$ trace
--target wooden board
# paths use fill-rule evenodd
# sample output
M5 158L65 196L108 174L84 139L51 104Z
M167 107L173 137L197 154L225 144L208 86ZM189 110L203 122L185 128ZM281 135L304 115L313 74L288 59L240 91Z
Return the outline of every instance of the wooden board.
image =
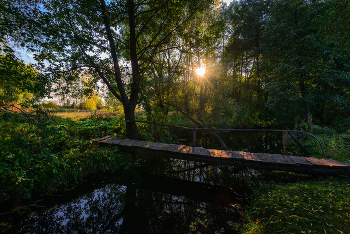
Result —
M209 156L213 157L217 157L221 158L222 156L222 150L209 149L210 155Z
M146 145L146 144L150 142L144 141L135 141L133 144L134 147L142 147Z
M167 144L167 146L161 149L164 151L174 152L172 151L176 149L177 149L179 145L173 144Z
M132 146L132 144L134 141L135 140L126 139L121 141L117 144L124 146Z
M305 157L306 160L314 165L320 166L323 167L330 167L331 165L331 163L326 161L323 161L319 159L312 157Z
M285 158L283 155L277 154L273 154L275 155L272 155L274 161L279 161L279 163L289 165L289 163Z
M239 151L229 151L233 154L232 155L231 157L235 159L239 159L243 160L244 159L243 154L243 152Z
M187 145L177 145L171 150L168 151L173 152L180 152L182 148L183 148Z
M254 161L261 162L263 161L261 160L258 153L251 153L251 155L254 160Z
M178 152L185 153L192 153L192 147L190 146L186 146L182 148L181 151Z
M332 167L339 167L350 166L350 164L339 162L332 159L321 159L330 163Z
M222 158L231 159L232 157L232 152L230 151L221 151L221 156Z
M245 160L255 161L254 160L254 159L251 155L251 153L247 152L243 152L243 156Z
M161 143L153 143L149 148L148 146L149 149L160 150L165 147L167 146L167 144Z
M295 165L294 161L291 159L290 160L290 156L283 156L284 160L288 162L289 165Z
M207 149L203 149L200 153L199 155L208 156L210 156L210 151Z
M274 163L274 162L270 155L262 153L258 153L259 156L262 162Z
M304 159L303 157L291 156L290 155L290 159L291 159L297 164L303 165L312 166L312 164Z
M205 148L199 147L193 147L192 149L192 153L195 154L200 154L200 152Z

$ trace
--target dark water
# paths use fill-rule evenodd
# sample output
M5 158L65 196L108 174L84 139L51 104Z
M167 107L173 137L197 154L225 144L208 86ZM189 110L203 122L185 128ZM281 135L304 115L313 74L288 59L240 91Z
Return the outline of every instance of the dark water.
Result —
M247 203L249 190L248 185L254 176L249 171L227 166L206 165L201 163L175 159L142 159L133 155L129 155L125 160L126 167L118 173L101 175L89 178L71 191L63 191L58 194L44 196L36 204L44 208L32 208L24 213L12 215L3 220L3 224L7 222L7 228L12 227L6 233L199 233L239 233L244 221L244 209Z

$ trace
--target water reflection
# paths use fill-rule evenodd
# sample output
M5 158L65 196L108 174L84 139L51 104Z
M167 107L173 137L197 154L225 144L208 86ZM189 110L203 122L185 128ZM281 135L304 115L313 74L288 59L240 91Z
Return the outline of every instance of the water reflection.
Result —
M18 225L9 232L13 233L132 233L198 233L237 233L242 223L243 208L245 203L243 172L232 173L235 168L229 167L222 167L183 160L173 159L142 159L131 156L127 159L132 162L122 172L111 175L107 175L94 179L72 191L59 196L64 200L54 199L55 205L45 204L48 209L34 211Z

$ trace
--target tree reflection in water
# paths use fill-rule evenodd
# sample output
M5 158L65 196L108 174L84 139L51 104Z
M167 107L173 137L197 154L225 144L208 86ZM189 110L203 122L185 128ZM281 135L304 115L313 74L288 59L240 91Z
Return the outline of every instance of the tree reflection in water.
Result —
M246 176L241 172L233 174L231 168L174 159L135 159L133 165L125 168L122 172L112 175L105 175L90 191L53 206L48 209L34 212L28 217L22 221L17 229L10 232L23 233L150 233L214 233L238 233L240 225L242 224L243 208L245 204L244 189L244 182L242 178ZM101 180L108 181L102 184ZM89 184L85 186L93 186Z

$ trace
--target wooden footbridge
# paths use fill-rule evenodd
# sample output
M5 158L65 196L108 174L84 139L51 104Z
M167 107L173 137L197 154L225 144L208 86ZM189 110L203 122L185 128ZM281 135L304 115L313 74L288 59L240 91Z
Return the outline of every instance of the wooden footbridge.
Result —
M311 174L345 175L350 177L350 164L338 162L331 159L319 159L312 157L286 156L279 154L251 153L247 152L223 150L209 149L198 147L193 147L184 145L156 143L145 141L141 141L126 139L118 139L114 137L108 136L92 140L104 144L109 144L116 145L124 149L138 154L143 156L166 157L203 162L211 164L230 165L238 167L248 167L258 169L284 171Z

